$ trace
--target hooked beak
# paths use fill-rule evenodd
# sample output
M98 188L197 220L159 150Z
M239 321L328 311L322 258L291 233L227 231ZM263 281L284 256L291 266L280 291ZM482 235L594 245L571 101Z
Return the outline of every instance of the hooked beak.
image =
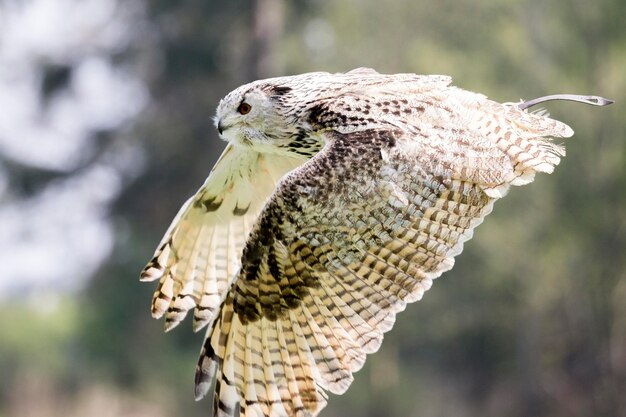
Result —
M218 131L220 135L222 134L225 129L223 124L221 120L219 120L217 126Z

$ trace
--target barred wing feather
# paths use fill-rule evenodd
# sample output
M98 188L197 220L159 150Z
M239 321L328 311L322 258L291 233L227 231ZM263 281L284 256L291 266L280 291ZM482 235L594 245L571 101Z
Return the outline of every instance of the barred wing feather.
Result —
M450 268L475 228L491 210L495 200L505 194L509 186L530 182L535 172L550 172L563 151L546 137L571 136L571 130L563 124L513 109L499 123L408 131L392 127L345 133L328 133L328 144L319 154L283 178L253 227L243 251L241 267L221 305L218 318L209 329L196 372L196 397L205 396L216 373L215 416L233 416L239 408L241 415L290 416L316 415L326 404L326 392L341 394L347 389L369 353L375 352L406 303L419 300L435 279Z
M287 172L303 163L305 159L286 157L279 158L238 147L228 145L203 185L182 207L169 228L151 260L141 273L141 281L159 281L152 303L152 313L155 318L165 317L165 329L170 330L181 322L190 310L194 309L194 330L199 330L211 320L240 265L241 252L247 237L261 209L275 188L280 178Z

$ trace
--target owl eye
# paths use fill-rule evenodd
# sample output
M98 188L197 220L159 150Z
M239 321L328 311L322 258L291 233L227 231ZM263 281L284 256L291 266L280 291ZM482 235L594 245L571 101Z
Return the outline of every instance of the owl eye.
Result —
M244 115L249 113L251 110L251 105L245 102L243 102L238 106L237 110L240 114Z

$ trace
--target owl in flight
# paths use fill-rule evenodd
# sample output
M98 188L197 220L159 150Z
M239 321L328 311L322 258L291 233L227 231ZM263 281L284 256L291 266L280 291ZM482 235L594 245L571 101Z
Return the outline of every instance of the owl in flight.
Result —
M551 173L564 154L564 148L551 140L572 136L571 128L540 113L529 113L525 108L547 99L569 99L603 106L611 101L593 96L553 95L528 102L500 104L478 94L450 86L449 76L404 74L385 75L363 68L337 74L319 72L257 81L235 89L219 103L215 120L220 137L229 143L200 190L183 205L141 276L142 281L159 281L152 302L152 316L165 318L166 331L176 327L192 309L194 331L208 327L196 371L195 386L196 399L202 398L214 384L214 416L316 416L325 405L328 393L345 393L369 353L376 352L405 304L419 300L437 277L453 267L454 259L499 198L511 187L532 182L537 172Z

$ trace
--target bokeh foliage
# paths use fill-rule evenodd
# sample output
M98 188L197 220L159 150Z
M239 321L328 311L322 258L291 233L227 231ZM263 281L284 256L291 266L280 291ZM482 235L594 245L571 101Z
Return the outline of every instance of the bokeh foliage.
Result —
M148 314L152 286L138 283L137 276L183 201L199 186L223 147L210 120L217 101L231 89L254 78L318 70L341 71L369 65L381 71L452 74L455 84L504 102L559 92L594 93L614 98L617 104L603 110L569 103L548 104L552 116L572 125L577 135L567 141L568 156L551 176L540 175L531 186L512 190L468 243L455 268L436 281L423 300L401 313L379 352L370 358L345 396L331 397L324 416L626 416L626 187L626 124L623 105L626 101L626 3L621 0L514 0L341 1L315 0L199 1L172 2L162 0L145 3L151 26L145 41L110 57L135 70L148 84L151 96L147 109L123 131L109 133L139 143L147 156L144 172L126 186L108 214L117 229L114 252L81 293L62 296L43 312L19 301L0 305L0 416L52 415L209 415L211 402L193 403L193 372L202 337L187 322L166 336Z

